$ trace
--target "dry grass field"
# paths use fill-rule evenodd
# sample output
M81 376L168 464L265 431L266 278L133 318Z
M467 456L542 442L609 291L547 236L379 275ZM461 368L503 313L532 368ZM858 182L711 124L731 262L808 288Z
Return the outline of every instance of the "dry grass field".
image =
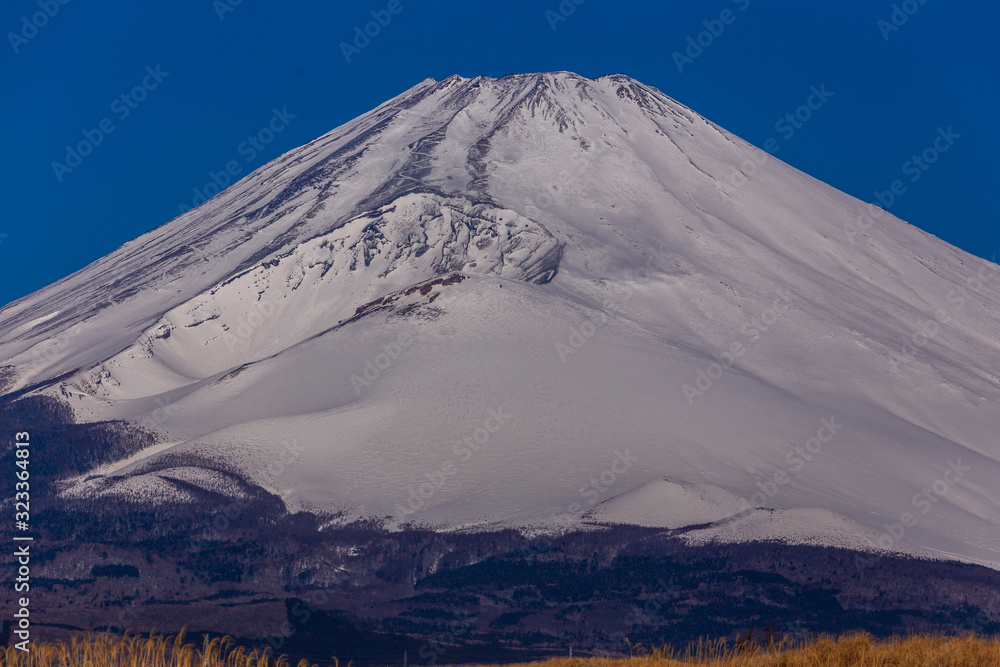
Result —
M723 667L836 667L844 666L871 667L936 667L967 666L1000 667L1000 638L918 636L877 640L864 632L837 637L821 637L806 643L740 646L722 642L696 644L682 651L660 649L626 658L553 659L542 663L531 663L532 667L649 667L677 667L695 665Z
M268 652L250 651L236 645L228 638L192 643L183 632L175 636L167 637L160 635L128 635L124 637L102 634L80 639L75 638L69 642L31 644L28 653L9 646L0 656L0 666L5 667L292 667L286 657L272 655ZM297 667L307 667L307 663L301 662Z
M677 667L693 665L709 665L721 667L829 667L842 666L949 667L953 666L1000 667L1000 638L917 636L877 640L862 632L838 637L823 637L796 645L776 643L766 646L748 643L700 642L680 651L665 649L646 651L638 646L631 657L617 658L586 657L580 658L561 658L509 667ZM30 653L11 647L0 653L0 667L293 667L288 658L267 652L249 651L226 638L192 643L182 634L170 637L158 635L121 637L101 635L66 642L32 645ZM295 667L311 667L303 660ZM340 666L332 657L329 664Z

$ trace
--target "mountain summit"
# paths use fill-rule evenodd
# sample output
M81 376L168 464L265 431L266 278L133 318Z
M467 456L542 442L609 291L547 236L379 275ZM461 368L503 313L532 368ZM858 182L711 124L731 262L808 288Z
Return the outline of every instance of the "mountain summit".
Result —
M561 528L573 524L628 523L675 528L693 541L770 539L922 554L1000 565L1000 450L997 445L1000 290L997 268L797 171L652 88L620 74L591 79L561 72L424 81L373 110L264 166L207 202L63 280L0 310L0 383L9 395L43 394L67 401L80 421L124 419L156 431L158 444L65 483L64 495L195 502L200 490L237 498L254 487L281 497L290 511L312 511L330 525L371 517L391 526Z

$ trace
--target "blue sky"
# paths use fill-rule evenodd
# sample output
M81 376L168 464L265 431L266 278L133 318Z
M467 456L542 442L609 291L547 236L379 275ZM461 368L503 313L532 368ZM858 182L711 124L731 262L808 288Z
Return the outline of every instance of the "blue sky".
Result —
M71 273L174 216L234 160L241 176L429 77L499 75L514 72L568 70L587 76L623 72L655 87L760 147L772 137L781 145L777 157L867 202L900 179L907 190L888 208L898 216L970 252L988 258L1000 253L1000 220L995 202L1000 140L997 117L1000 88L997 3L948 4L941 0L815 2L746 0L659 3L598 0L431 2L427 0L342 0L335 2L204 0L87 3L80 0L7 0L0 11L0 121L2 125L0 256L4 268L0 304L6 303ZM929 165L913 162L949 127L957 139ZM823 85L832 95L803 122L786 120ZM275 109L291 115L266 145L244 143L270 123ZM368 23L381 17L383 23L364 48L344 49ZM73 167L66 148L89 138L97 145Z

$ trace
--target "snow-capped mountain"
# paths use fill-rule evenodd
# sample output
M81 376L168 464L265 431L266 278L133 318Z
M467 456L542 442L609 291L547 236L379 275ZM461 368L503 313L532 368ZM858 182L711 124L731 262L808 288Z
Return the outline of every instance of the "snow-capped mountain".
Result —
M233 474L283 498L288 508L324 515L329 525L361 517L450 528L509 526L549 529L604 521L678 528L693 541L775 539L917 553L1000 566L1000 412L1000 269L819 182L741 140L660 92L622 75L588 79L567 72L424 81L384 105L264 166L200 207L144 235L75 274L0 310L0 381L6 393L41 393L66 399L80 420L126 419L154 429L162 438L155 447L87 474L64 489L65 495L183 500L197 487L239 496Z

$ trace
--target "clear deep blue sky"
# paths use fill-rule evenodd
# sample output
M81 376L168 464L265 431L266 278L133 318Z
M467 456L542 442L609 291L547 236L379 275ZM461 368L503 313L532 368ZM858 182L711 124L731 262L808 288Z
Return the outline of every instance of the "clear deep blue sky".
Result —
M712 0L699 2L564 1L526 0L443 2L400 0L386 27L348 62L340 45L390 4L387 0L288 2L201 0L87 3L82 0L40 0L54 17L36 16L37 32L23 24L43 10L38 0L6 0L0 10L0 71L3 215L0 219L1 305L77 270L170 218L231 159L240 161L241 175L357 116L428 77L499 75L514 72L568 70L592 77L619 71L650 84L760 147L772 136L782 144L777 157L867 202L900 178L908 189L889 209L900 217L972 253L989 258L1000 252L996 196L1000 171L998 7L996 2L947 3L942 0L909 0L893 25L893 1ZM835 94L787 141L775 123L807 100L811 86L824 86ZM51 166L107 118L114 130L60 182ZM950 128L962 137L914 182L906 162L932 145L939 128ZM266 125L276 107L296 116L261 152L240 143ZM701 35L708 46L680 71L673 58L727 8L729 24L712 23L719 36ZM151 88L133 110L119 98L145 81ZM145 69L158 67L168 75L157 82Z

